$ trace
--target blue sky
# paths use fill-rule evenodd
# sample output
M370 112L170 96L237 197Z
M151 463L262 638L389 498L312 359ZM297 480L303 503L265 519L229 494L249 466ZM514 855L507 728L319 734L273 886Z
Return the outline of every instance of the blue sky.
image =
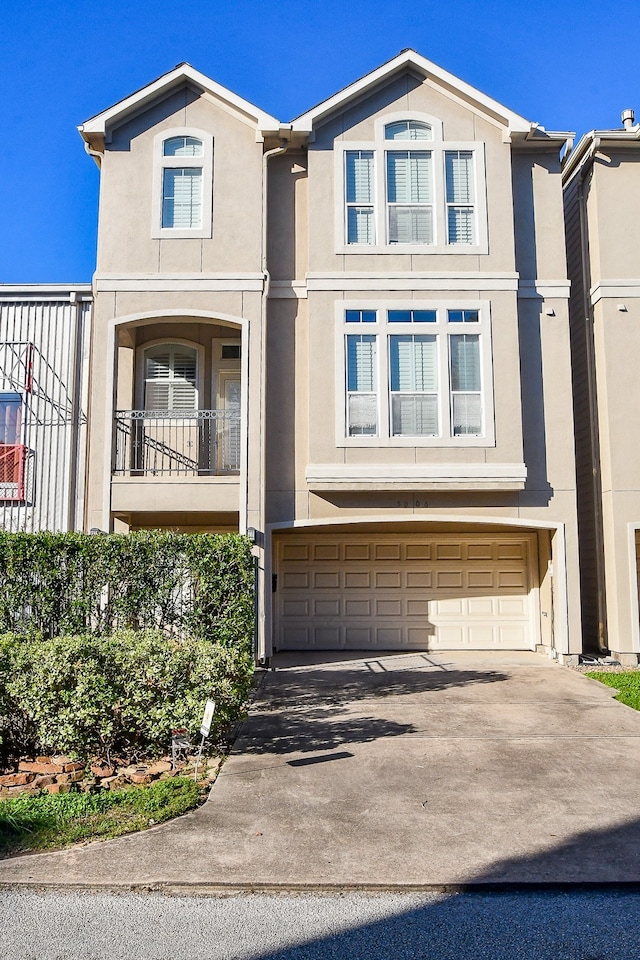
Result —
M85 152L75 126L184 60L285 122L409 46L517 112L552 129L578 131L620 125L620 110L631 105L640 116L640 61L636 49L640 20L638 0L529 0L445 0L231 0L192 0L178 5L167 0L57 0L0 0L0 126L3 146L0 155L0 283L89 281L94 268L99 170Z

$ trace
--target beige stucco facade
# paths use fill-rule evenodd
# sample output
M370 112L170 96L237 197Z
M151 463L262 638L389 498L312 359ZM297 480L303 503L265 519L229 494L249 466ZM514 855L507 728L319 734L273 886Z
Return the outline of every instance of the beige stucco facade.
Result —
M126 529L158 525L188 530L253 530L260 573L260 656L292 646L466 646L541 647L562 659L582 652L566 263L559 154L565 138L531 124L408 50L389 63L288 125L283 124L184 66L83 125L80 132L101 165L100 219L93 327L86 528ZM204 207L195 227L172 228L162 220L164 143L180 136L197 140L200 160L183 162L204 171ZM161 344L192 358L197 401L178 442L159 430L181 419L175 406L163 421L145 400L152 351ZM430 177L396 215L434 226L398 241L392 231L391 167L394 163ZM367 165L371 196L355 213L377 224L364 243L351 236L345 171L355 155ZM375 357L376 372L364 402L376 424L354 427L350 396L364 390L352 382L350 351L357 339ZM395 350L435 357L431 386L396 387ZM222 415L234 388L236 461L202 453ZM455 387L454 350L468 349L479 387ZM465 207L447 178L457 162L474 180ZM397 411L429 408L432 426L408 427ZM473 424L461 429L456 413L465 388ZM452 233L456 215L472 223L462 243ZM413 132L390 145L389 125L401 123ZM395 623L375 632L377 609ZM387 584L388 595L374 597L377 584ZM415 381L427 378L425 360Z
M640 433L634 412L640 400L637 371L640 354L640 195L638 191L640 129L630 121L624 129L593 132L582 139L565 163L564 173L569 259L575 292L571 315L575 378L579 479L581 483L580 512L585 590L585 642L592 648L598 643L626 662L637 663L640 653L638 598L637 532L640 527ZM602 598L597 609L588 602L596 592Z

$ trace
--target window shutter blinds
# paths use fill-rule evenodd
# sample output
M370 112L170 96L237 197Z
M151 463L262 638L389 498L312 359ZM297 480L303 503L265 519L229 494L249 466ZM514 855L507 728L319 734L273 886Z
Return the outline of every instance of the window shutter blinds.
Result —
M164 156L203 156L203 143L199 139L186 136L177 136L164 141L163 150Z
M436 336L391 336L391 391L426 391L437 390Z
M454 436L477 435L481 434L481 399L480 394L457 394L452 396L452 424Z
M472 151L447 151L445 158L447 203L449 204L447 217L448 221L448 238L450 244L475 244L475 217L474 212L473 155Z
M473 189L473 156L472 151L446 151L446 185L448 202L462 204L474 202Z
M389 204L389 242L394 243L423 243L428 244L433 242L433 211L431 206L433 199L432 157L431 152L402 152L388 151L387 156L387 196ZM421 204L415 206L409 204Z
M450 337L451 375L451 390L456 391L480 391L481 387L480 368L479 335L454 335Z
M184 347L176 346L147 355L146 362L145 395L145 410L192 410L197 408L197 355L195 350L191 351Z
M202 219L202 169L197 167L166 168L163 173L163 227L171 227L179 229L186 229L200 227Z
M374 222L373 207L348 207L348 243L355 243L372 244L375 242L374 237Z
M373 151L347 151L346 156L346 197L347 205L347 243L354 243L373 244L375 240L374 221L374 156Z
M347 190L347 202L362 203L372 203L374 194L373 185L373 151L350 151L346 153L347 176L346 180Z
M348 396L347 411L349 435L375 435L377 431L377 379L376 372L377 338L372 335L348 335L347 340L347 382Z
M430 125L419 121L399 121L385 125L385 140L432 140L432 129Z
M475 244L474 217L474 212L472 208L463 208L450 206L448 210L448 234L449 242L453 244Z
M394 336L390 338L392 430L393 435L417 436L422 435L436 435L438 431L437 386L437 338L433 336L407 336Z

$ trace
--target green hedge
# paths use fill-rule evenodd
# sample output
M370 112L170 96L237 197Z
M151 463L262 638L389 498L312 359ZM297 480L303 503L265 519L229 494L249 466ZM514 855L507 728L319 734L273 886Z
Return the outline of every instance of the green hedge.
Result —
M0 755L5 763L12 758L59 752L85 758L95 755L123 757L131 761L168 752L173 727L186 727L196 741L204 704L209 697L217 702L210 738L213 742L223 729L238 718L250 687L253 664L250 652L227 648L196 638L170 638L158 631L120 631L107 635L88 635L45 638L4 635L0 639Z
M248 538L235 535L182 534L160 531L144 531L121 535L51 534L0 534L0 632L51 637L88 632L103 634L118 629L161 629L178 634L210 639L220 644L248 648L253 632L253 566Z

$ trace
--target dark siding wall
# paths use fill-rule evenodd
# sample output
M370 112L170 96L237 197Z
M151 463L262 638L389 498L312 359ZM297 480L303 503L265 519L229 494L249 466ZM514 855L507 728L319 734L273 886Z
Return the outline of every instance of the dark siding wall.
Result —
M577 480L578 525L580 542L581 594L584 647L587 652L597 650L601 615L599 599L599 558L601 543L598 527L599 514L595 480L599 481L599 465L597 461L596 424L592 425L590 389L590 369L592 350L593 327L585 302L585 286L582 266L583 252L579 189L579 177L574 177L565 190L564 198L568 272L571 281L570 324Z

